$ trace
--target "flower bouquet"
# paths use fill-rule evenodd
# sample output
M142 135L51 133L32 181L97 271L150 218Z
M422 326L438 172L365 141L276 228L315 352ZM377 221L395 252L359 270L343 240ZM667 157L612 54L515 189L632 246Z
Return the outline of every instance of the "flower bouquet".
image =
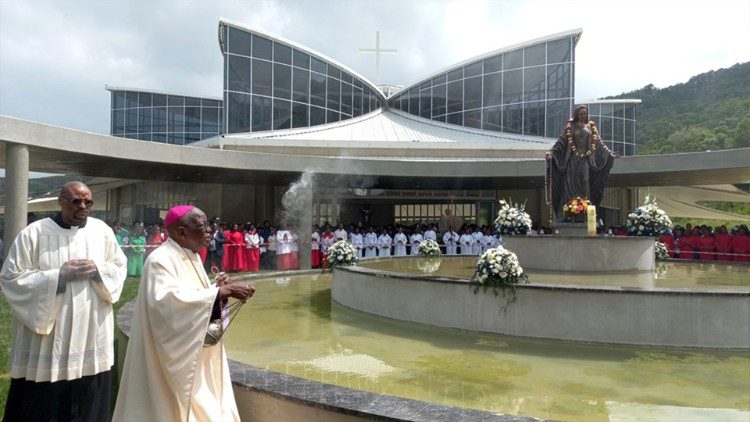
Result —
M330 247L327 252L327 257L328 263L332 266L347 266L356 264L358 260L356 247L352 244L344 240L339 240Z
M628 234L632 236L658 236L671 230L672 226L671 220L663 210L658 207L655 201L651 201L649 197L647 196L643 205L638 207L634 211L628 215L626 226L628 230Z
M666 244L658 241L657 242L656 240L654 249L656 262L657 261L665 261L669 260L669 256L667 246Z
M494 223L498 232L502 235L526 235L531 229L532 224L530 216L524 211L525 205L523 204L519 206L517 203L513 206L508 202L503 199L499 201L500 208L498 212L498 215Z
M438 258L442 256L439 244L435 240L429 239L420 243L418 249L418 255L433 258Z
M586 214L590 202L587 198L575 197L562 206L563 214L566 220L571 221L576 219L576 217Z
M515 286L522 282L528 283L528 279L519 263L516 254L500 246L484 252L479 258L476 264L474 278L479 284L474 287L475 295L481 287L485 292L490 288L495 296L501 294L507 300L502 310L507 311L508 305L516 301L516 293Z

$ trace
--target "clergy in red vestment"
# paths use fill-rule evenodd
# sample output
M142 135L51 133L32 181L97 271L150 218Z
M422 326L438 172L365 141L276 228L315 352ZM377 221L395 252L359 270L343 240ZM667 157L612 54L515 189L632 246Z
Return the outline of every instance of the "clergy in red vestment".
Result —
M750 237L748 234L748 228L744 225L739 227L737 232L732 240L733 261L738 262L750 262Z
M246 224L246 230L244 235L245 247L244 249L245 253L245 270L251 272L256 272L259 270L260 256L260 237L255 226L251 223Z
M228 267L225 268L229 271L244 271L245 267L244 238L243 232L239 230L239 226L237 224L233 224L229 237L227 238L227 242L229 245L229 250Z
M716 231L715 237L716 251L717 251L716 258L717 261L731 261L731 247L732 237L727 231L726 226L722 225Z
M700 252L700 260L715 260L715 240L713 235L710 229L704 226L701 230L701 235L698 239L696 247Z

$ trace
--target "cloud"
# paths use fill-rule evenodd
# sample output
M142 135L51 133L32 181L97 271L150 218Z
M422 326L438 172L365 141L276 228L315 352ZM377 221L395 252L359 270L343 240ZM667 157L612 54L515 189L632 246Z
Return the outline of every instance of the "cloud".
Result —
M221 97L223 64L217 41L218 17L230 18L289 39L317 50L375 81L375 57L356 50L373 46L375 30L381 31L381 46L398 49L398 53L382 55L380 82L407 85L455 63L506 46L574 28L585 31L576 51L576 93L579 100L618 94L653 83L660 88L684 81L696 74L750 60L750 2L745 0L704 2L692 1L387 1L156 1L142 2L120 1L96 2L66 1L0 2L0 113L33 120L108 134L110 94L104 90L104 84L216 97Z

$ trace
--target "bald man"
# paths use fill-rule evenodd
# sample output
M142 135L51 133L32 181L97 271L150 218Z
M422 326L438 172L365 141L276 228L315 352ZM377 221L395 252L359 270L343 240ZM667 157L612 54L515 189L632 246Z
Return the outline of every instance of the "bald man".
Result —
M94 202L89 188L81 182L69 182L61 188L58 199L60 211L56 216L35 221L18 233L0 273L0 286L12 310L13 332L11 355L11 383L5 410L5 420L73 420L100 421L108 420L110 412L110 370L114 363L114 330L112 306L119 298L127 270L127 260L117 243L113 232L103 221L88 216Z

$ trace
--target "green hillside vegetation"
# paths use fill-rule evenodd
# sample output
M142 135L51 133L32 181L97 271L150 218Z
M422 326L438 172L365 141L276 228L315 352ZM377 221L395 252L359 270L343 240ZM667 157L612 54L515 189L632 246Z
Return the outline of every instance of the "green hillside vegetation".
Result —
M52 176L37 178L29 178L28 195L31 199L51 196L57 196L62 185L69 181L77 180L86 182L92 178L73 174L66 175ZM0 176L0 203L4 202L5 194L5 178Z
M635 98L644 101L636 110L637 129L636 127L637 154L641 155L700 151L750 147L750 62L693 76L688 82L660 89L650 84L641 89L608 98Z

